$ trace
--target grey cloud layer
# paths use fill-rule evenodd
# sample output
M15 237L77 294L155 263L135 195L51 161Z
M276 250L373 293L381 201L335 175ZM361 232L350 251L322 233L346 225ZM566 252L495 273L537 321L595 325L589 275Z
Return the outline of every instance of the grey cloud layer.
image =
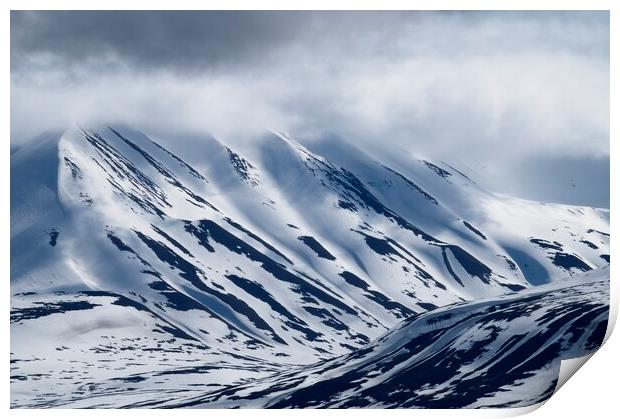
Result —
M55 12L15 12L11 14L12 34L12 61L14 70L28 70L32 58L39 54L49 54L64 64L71 65L74 61L91 60L98 55L112 55L132 66L145 69L155 67L176 69L181 71L214 66L224 63L240 63L264 50L273 48L294 35L294 22L300 19L284 14L237 12L199 12L91 11L59 11Z
M469 164L478 162L520 194L541 199L557 184L537 186L536 175L516 179L514 167L535 167L551 160L562 170L580 166L592 168L592 161L609 162L609 20L606 12L224 12L12 12L11 19L12 94L11 99L12 142L73 121L120 120L146 129L208 131L224 137L248 137L267 128L285 129L309 138L315 131L327 131L372 146L378 142L419 154L437 155L446 161L457 157ZM584 195L583 202L599 206L606 198L594 201Z
M263 61L283 47L296 46L305 50L309 58L329 59L325 52L339 52L384 61L408 53L469 54L471 48L476 48L478 54L501 52L509 53L534 47L551 51L568 50L584 54L608 56L608 14L599 12L557 12L553 13L497 12L363 12L175 11L164 12L148 11L62 11L32 12L25 11L11 13L12 38L11 43L13 69L27 71L37 55L52 56L66 65L92 60L99 56L114 56L130 66L146 69L167 68L183 72L221 66L247 65L251 61Z

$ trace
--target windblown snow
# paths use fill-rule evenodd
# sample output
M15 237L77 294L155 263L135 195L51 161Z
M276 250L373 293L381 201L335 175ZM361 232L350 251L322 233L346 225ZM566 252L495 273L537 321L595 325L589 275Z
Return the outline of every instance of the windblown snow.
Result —
M158 139L127 127L106 126L53 133L11 154L11 407L466 407L521 406L543 401L553 393L561 359L582 356L599 348L606 332L609 301L609 210L527 201L487 191L451 165L408 156L376 158L339 140L303 145L283 133L272 132L242 146L206 136L185 152L174 151L174 139Z

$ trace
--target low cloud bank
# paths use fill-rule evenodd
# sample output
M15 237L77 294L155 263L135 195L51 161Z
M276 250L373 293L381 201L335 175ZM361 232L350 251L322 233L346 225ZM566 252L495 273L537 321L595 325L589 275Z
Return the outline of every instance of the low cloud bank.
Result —
M333 133L361 146L399 148L417 154L463 162L494 179L494 183L526 197L543 200L556 188L566 191L553 199L599 206L609 206L609 190L598 193L596 199L572 186L609 169L609 20L606 12L434 13L189 13L12 12L11 142L17 145L46 130L66 126L74 122L89 123L119 121L147 130L208 132L221 138L242 141L273 127L307 139L321 132ZM569 172L574 172L577 180L548 174ZM527 168L527 177L518 172Z

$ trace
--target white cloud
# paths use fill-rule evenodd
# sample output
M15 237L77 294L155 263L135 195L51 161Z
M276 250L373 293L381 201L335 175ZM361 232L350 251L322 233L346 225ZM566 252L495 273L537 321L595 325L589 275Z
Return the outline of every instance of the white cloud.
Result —
M222 138L246 138L270 128L301 134L318 130L333 132L351 141L371 145L379 142L417 153L440 156L444 161L456 158L469 163L480 162L501 179L511 175L501 169L541 155L565 156L572 158L609 158L609 21L589 15L527 15L480 14L473 17L457 15L431 15L389 18L389 26L371 26L353 17L342 20L337 28L327 27L321 18L301 29L298 37L264 52L262 58L240 66L224 65L186 73L168 66L147 70L130 65L122 56L113 53L62 66L60 58L33 52L28 69L12 77L11 101L12 141L17 142L46 130L74 122L122 121L147 130L176 130L207 131Z

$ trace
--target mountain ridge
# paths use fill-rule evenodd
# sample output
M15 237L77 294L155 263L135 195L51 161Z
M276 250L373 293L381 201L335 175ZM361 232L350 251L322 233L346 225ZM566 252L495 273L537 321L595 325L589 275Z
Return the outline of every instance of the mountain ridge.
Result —
M190 160L169 151L161 142L129 127L72 128L44 142L23 147L11 155L11 330L22 353L30 326L54 317L81 312L111 311L117 313L122 306L153 327L149 330L118 322L133 333L168 336L163 341L188 340L205 352L201 358L226 364L250 377L257 364L270 366L265 372L322 361L358 350L409 317L452 304L512 293L609 265L608 211L506 198L485 190L452 166L427 160L386 163L340 144L322 156L284 134L272 132L244 148L209 137ZM51 380L57 380L60 372L42 360ZM27 394L31 380L12 379L12 387L23 385ZM78 385L64 389L74 395ZM179 366L190 362L181 356ZM251 368L240 366L254 360Z

